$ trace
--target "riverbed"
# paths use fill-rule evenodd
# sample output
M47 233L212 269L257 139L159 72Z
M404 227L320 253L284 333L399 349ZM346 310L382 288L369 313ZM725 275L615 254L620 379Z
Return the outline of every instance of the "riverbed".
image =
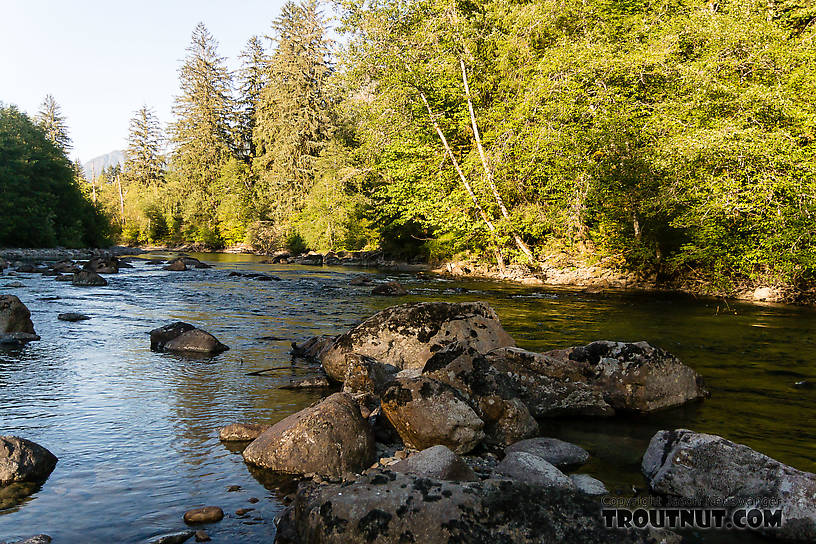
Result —
M0 541L46 532L58 542L145 542L183 529L182 512L195 506L218 505L228 514L223 521L206 528L215 542L270 543L275 533L273 518L283 507L277 480L247 468L239 453L218 442L218 427L233 422L273 423L319 399L319 393L278 389L280 385L317 373L314 365L290 359L290 344L314 335L340 333L386 306L413 301L486 301L496 309L504 326L521 347L539 351L601 340L646 341L672 352L704 377L712 395L707 401L643 417L548 422L541 426L543 434L577 443L591 452L592 460L580 470L603 480L611 491L629 495L645 487L639 461L653 433L662 428L685 428L722 435L805 471L816 472L816 418L812 416L816 390L795 383L816 380L816 313L811 308L735 303L669 294L610 292L590 294L577 290L522 286L485 281L459 280L338 267L310 267L261 264L262 257L228 254L191 254L215 267L171 273L137 259L133 268L106 277L110 285L85 289L34 274L0 277L0 292L15 294L29 307L40 340L20 349L0 349L0 434L20 435L46 447L61 459L47 482L24 502L11 504L0 495ZM176 320L190 322L214 334L232 349L210 360L194 360L149 351L149 330ZM349 286L349 279L363 272L378 281L399 280L410 292L404 297L372 297L371 286ZM280 277L279 282L227 276L232 271L262 272ZM57 313L80 311L93 319L76 323L57 321ZM244 517L233 514L238 508L255 508ZM12 281L23 282L23 288L3 288ZM282 367L256 376L249 373L275 367ZM169 254L140 255L145 259Z

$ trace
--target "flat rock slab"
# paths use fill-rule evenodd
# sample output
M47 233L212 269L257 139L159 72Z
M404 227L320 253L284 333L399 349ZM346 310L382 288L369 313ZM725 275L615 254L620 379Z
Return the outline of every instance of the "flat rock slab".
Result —
M215 506L206 506L204 507L198 508L186 511L183 517L184 522L188 524L194 524L213 523L222 520L224 516L223 510L219 507Z
M561 468L577 467L583 465L589 460L590 456L588 452L579 446L558 439L552 438L539 437L520 441L508 446L505 450L506 453L517 452L523 452L535 455L542 458L556 467Z

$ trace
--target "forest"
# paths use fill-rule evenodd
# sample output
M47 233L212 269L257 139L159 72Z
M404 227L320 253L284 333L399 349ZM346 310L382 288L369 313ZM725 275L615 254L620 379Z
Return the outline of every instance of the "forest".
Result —
M604 263L669 279L684 278L719 287L743 284L805 285L816 277L816 41L816 4L811 0L484 0L344 0L328 5L308 0L287 3L266 36L249 36L237 71L229 71L216 39L201 23L194 30L181 68L172 119L165 126L146 104L131 119L125 165L91 180L77 179L91 205L109 219L111 236L124 244L195 244L214 249L245 244L260 252L380 249L398 258L481 259L501 267L514 262L535 268L543 262ZM30 243L49 244L71 234L62 232Z

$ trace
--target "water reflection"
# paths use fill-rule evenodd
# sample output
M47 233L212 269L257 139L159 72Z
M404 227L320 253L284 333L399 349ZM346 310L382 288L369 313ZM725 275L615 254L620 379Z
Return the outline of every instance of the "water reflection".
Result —
M408 274L375 274L376 281L398 280L412 291L399 299L369 296L371 286L348 286L359 270L262 265L259 258L237 255L194 255L216 267L175 273L142 263L111 276L107 287L82 289L35 275L18 276L26 287L14 291L30 308L41 341L22 349L0 350L0 434L18 434L46 446L61 459L49 480L22 505L0 495L0 540L46 532L58 542L140 542L185 528L180 518L186 509L207 504L220 505L228 515L223 521L207 529L216 541L268 542L274 533L273 518L281 508L280 479L244 465L239 449L226 447L216 439L219 426L237 421L271 424L319 399L319 392L278 389L295 378L313 376L314 366L290 359L290 343L314 335L339 333L384 307L401 302L427 300L467 301L484 299L496 308L505 326L523 348L542 350L587 343L595 339L644 340L669 350L703 374L713 395L708 401L644 417L543 422L544 432L585 446L594 456L582 470L602 479L610 489L624 491L643 486L639 459L657 429L683 427L727 436L803 470L815 471L816 421L809 415L816 391L794 388L794 382L815 377L814 312L800 308L730 304L727 312L721 302L658 294L588 293L564 289L527 288L488 282L420 279ZM175 320L188 321L213 333L232 349L205 362L149 352L148 330ZM269 282L227 276L230 270L266 272L282 279ZM56 320L57 313L77 311L93 318L76 324ZM243 507L257 508L246 518L232 513ZM242 486L239 492L226 491L232 485ZM282 367L255 375L251 372Z

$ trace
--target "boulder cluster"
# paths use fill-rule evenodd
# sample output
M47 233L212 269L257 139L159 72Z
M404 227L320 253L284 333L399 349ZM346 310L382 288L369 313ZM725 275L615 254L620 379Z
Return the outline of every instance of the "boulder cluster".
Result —
M251 440L242 452L246 463L283 474L306 476L278 525L278 542L483 542L494 538L510 542L660 542L669 536L640 531L605 528L596 496L607 492L602 482L586 474L567 474L589 461L590 453L576 445L540 436L539 421L564 415L608 417L621 413L646 413L704 398L707 394L700 376L672 355L646 343L597 342L584 346L538 354L518 348L503 328L494 310L484 303L423 302L389 307L338 337L316 337L293 347L293 354L319 362L327 377L341 390L268 428L235 424L221 429L221 440Z

